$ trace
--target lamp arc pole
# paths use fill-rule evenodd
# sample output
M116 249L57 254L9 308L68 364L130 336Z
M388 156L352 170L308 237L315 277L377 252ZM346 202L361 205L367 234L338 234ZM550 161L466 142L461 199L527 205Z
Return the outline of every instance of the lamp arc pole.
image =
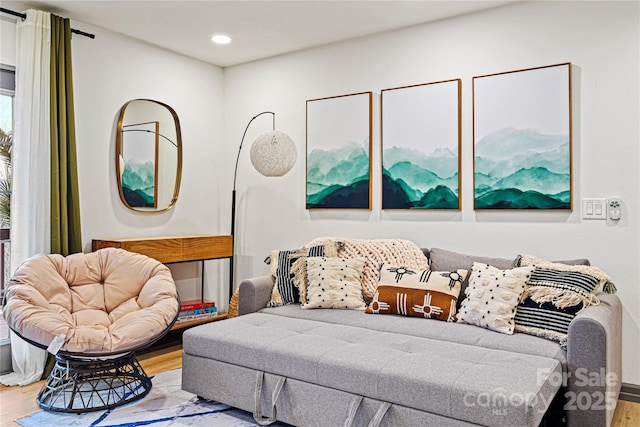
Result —
M145 129L129 129L121 131L124 132L140 132L149 133L157 135L161 137L170 143L175 147L177 148L177 144L174 142L169 138L162 134L161 133Z
M264 111L252 117L245 128L238 151L235 165L234 174L232 195L231 218L232 253L230 265L229 295L229 300L232 297L234 289L234 273L235 251L235 226L236 204L236 190L237 174L240 155L246 134L252 122L259 117L266 114L272 114L272 130L275 130L275 113L270 111Z

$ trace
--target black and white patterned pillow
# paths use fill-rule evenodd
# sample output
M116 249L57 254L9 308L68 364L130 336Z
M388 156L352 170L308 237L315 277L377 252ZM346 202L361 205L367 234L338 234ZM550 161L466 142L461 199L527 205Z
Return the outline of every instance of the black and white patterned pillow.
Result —
M515 315L516 332L523 332L560 342L562 348L566 348L567 336L569 324L584 307L598 303L595 293L601 285L609 281L609 277L598 268L591 266L572 266L531 258L523 258L521 265L525 264L534 265L535 269L528 282Z
M514 318L517 306L535 267L527 266L503 270L483 263L474 262L470 276L469 285L465 291L466 297L463 302L458 317L458 321L471 324L509 335L513 334L515 325Z
M306 257L308 280L306 302L300 306L304 309L324 308L364 310L366 306L363 298L362 289L363 273L365 265L365 258L358 259L317 257Z
M268 306L272 307L290 304L296 304L301 302L299 289L294 282L294 273L291 268L297 260L312 257L336 256L331 249L324 245L318 245L307 248L305 247L299 249L289 250L278 250L272 251L270 259L271 270L274 281L274 286L272 292L272 296Z

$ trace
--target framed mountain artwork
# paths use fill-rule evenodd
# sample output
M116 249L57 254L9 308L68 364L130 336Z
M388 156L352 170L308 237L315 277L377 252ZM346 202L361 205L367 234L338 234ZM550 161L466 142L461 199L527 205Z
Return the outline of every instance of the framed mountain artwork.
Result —
M371 175L372 91L326 98L306 100L306 123L307 127L306 146L307 167L306 174L306 209L326 208L371 209Z
M461 127L461 79L450 80L381 90L382 193L382 209L460 209L460 190L461 186L460 167Z
M485 209L502 210L572 210L572 192L571 63L560 64L481 76L473 77L474 197L474 209L479 210Z
M151 122L122 126L122 163L121 167L122 173L122 189L127 204L131 207L144 207L157 208L158 194L158 172L159 122Z

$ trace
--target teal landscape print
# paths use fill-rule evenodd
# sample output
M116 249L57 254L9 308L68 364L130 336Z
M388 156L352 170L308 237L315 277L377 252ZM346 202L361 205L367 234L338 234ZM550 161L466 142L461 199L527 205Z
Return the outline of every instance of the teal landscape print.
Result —
M570 115L570 64L556 65L474 78L474 209L519 210L571 210L572 206Z
M157 170L156 166L158 162L158 122L152 122L123 126L122 131L122 141L121 188L124 199L130 207L148 207L153 208L157 207Z
M329 207L334 208L369 208L369 143L368 139L360 143L349 141L343 147L330 150L315 149L309 154L307 165L308 169L307 178L307 208Z
M122 189L124 197L130 207L155 207L155 168L153 163L149 161L143 163L139 163L135 161L130 161L125 163L124 171L122 175Z
M382 209L460 209L460 175L459 171L460 131L460 79L382 90L382 165Z
M483 137L475 146L475 169L474 174L475 208L480 209L569 209L571 201L570 146L569 135L545 135L534 129L519 130L514 128L507 128Z
M372 92L362 93L307 101L307 165L306 188L306 209L330 208L370 209L371 121L371 106Z

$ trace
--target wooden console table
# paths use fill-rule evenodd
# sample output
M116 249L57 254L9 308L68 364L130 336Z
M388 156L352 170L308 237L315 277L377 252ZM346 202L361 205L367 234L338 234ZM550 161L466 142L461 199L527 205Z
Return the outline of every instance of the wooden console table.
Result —
M233 237L229 235L186 235L182 236L165 236L132 238L92 239L92 250L96 251L103 248L111 247L120 248L145 255L164 263L170 263L196 261L202 261L202 277L201 292L204 292L204 261L215 259L222 259L227 258L233 263ZM195 320L176 323L172 329L179 329L226 318L227 313L219 313L216 317Z

